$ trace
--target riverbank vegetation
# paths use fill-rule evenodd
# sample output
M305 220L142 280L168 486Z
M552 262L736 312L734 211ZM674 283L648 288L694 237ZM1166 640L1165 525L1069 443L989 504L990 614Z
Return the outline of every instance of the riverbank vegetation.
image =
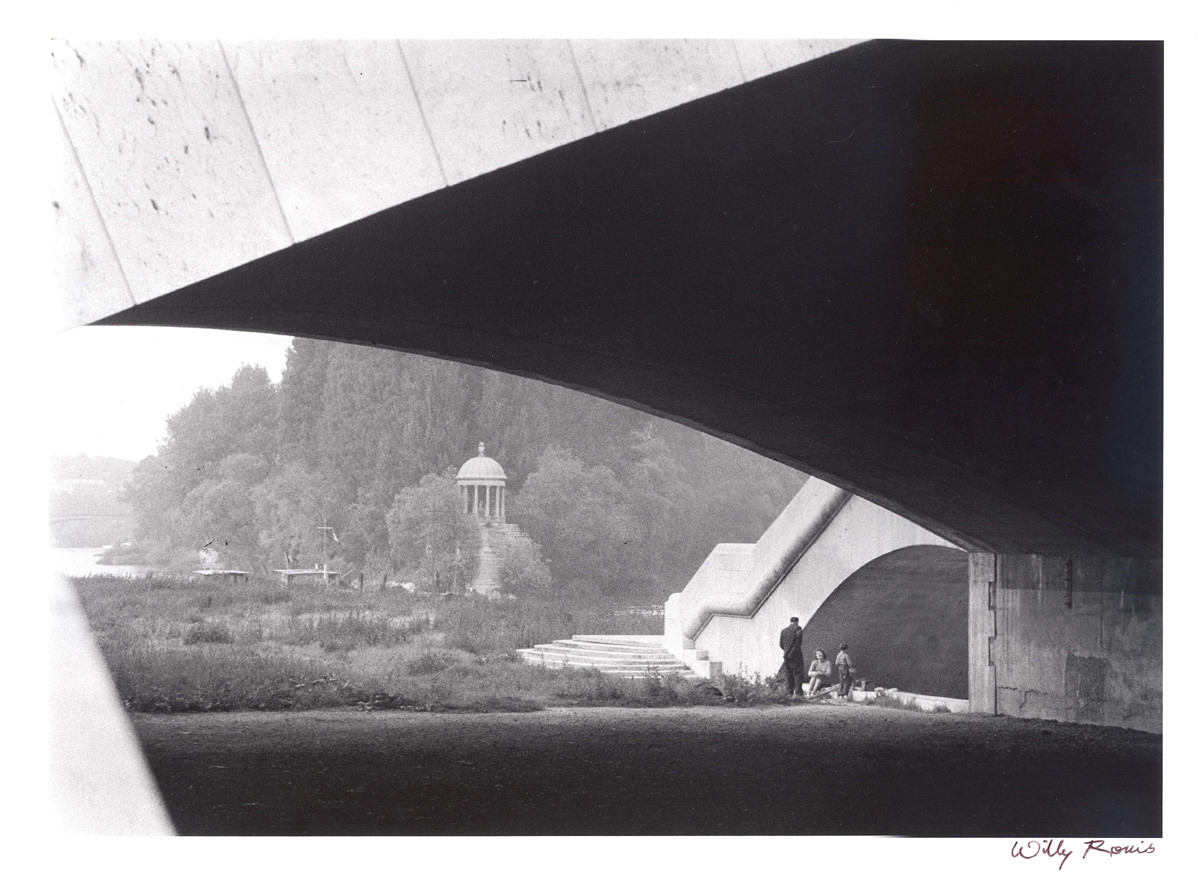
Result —
M781 696L771 688L732 676L710 685L672 675L621 678L590 670L556 670L522 662L515 649L579 633L657 634L662 632L662 617L617 609L607 600L487 599L475 596L435 596L392 588L360 592L336 588L292 587L254 581L245 584L155 576L133 579L94 575L74 582L122 701L130 711L155 712L310 709L349 706L422 710L527 711L560 704L647 706L766 702Z

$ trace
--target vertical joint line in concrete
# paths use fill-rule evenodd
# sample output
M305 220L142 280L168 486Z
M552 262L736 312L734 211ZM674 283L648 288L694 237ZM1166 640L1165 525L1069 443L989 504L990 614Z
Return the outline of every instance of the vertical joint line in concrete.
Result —
M293 245L296 243L296 237L290 225L262 147L240 91L240 87L234 75L222 42L218 40L218 46L228 75L257 151L261 161L277 205L284 226Z
M1073 562L1071 558L1066 558L1064 562L1063 574L1064 588L1064 604L1069 610L1073 605Z
M737 48L736 40L730 40L730 42L742 82L744 85L748 80L740 58L740 54Z
M572 40L566 40L569 55L580 86L584 101L586 111L594 133L600 132L593 112L587 87L583 79L573 48Z
M396 44L423 126L445 187L449 187L449 181L438 148L427 119L419 93L401 42L398 38Z
M121 259L87 174L74 144L64 123L56 102L52 99L52 104L58 120L62 134L66 142L73 160L84 182L88 195L101 226L131 302L135 307L139 302L134 293Z

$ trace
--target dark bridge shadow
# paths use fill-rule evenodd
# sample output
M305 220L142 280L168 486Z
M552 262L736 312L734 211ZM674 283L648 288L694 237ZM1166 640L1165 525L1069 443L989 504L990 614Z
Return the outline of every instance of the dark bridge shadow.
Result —
M802 704L761 708L579 709L516 714L440 714L325 712L135 716L134 720L173 822L183 835L805 835L1152 837L1162 834L1162 736L1125 730L1019 719L911 712L852 705Z
M867 678L871 686L893 687L909 692L962 699L967 699L968 631L968 560L966 552L938 546L914 546L886 554L858 570L836 589L812 617L804 631L805 653L810 660L819 646L833 660L841 642L848 644L860 678Z

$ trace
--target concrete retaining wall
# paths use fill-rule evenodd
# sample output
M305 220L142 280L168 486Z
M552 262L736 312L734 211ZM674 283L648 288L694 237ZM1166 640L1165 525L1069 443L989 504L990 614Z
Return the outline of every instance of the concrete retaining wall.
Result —
M1162 560L1148 559L1071 557L1036 555L972 555L971 570L973 646L979 651L972 659L972 710L1019 716L1126 727L1156 732L1162 731Z

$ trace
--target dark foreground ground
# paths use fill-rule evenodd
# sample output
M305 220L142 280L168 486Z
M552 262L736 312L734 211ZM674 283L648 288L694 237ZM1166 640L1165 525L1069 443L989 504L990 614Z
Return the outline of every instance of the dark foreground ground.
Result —
M1162 836L1162 737L1131 731L1004 718L922 713L819 702L788 707L666 709L560 709L524 714L430 714L342 711L133 716L133 720L174 823L181 834L343 835L763 835L1056 836Z

